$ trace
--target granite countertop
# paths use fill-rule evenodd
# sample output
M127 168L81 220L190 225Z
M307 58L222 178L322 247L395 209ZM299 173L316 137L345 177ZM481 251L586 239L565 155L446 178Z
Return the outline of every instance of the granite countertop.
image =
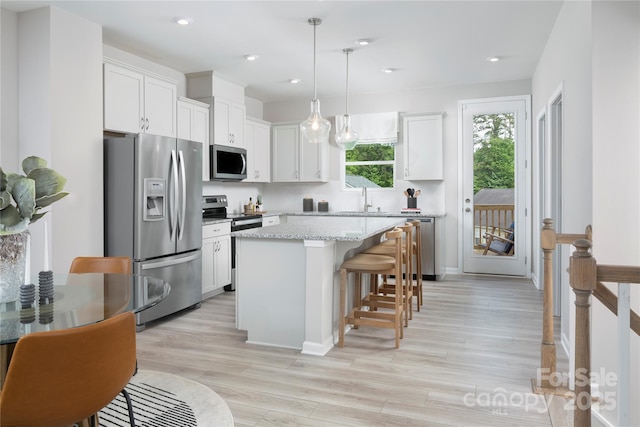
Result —
M346 241L359 241L383 232L397 225L401 225L403 221L398 218L356 216L352 217L342 217L321 215L308 218L300 218L273 226L233 232L232 236L239 238L270 239L297 240L323 240Z
M441 212L429 212L413 213L391 212L379 212L375 211L366 213L359 211L332 211L328 212L310 211L305 212L301 211L288 211L270 211L263 214L265 216L283 215L286 216L317 216L350 217L387 217L410 218L423 218L445 217L447 213Z

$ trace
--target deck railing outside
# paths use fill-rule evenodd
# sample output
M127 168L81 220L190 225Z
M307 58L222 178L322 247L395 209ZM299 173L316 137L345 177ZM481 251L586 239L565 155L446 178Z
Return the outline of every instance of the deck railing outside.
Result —
M495 204L475 204L474 207L474 249L480 249L484 248L486 244L485 233L489 233L498 234L502 237L506 237L507 233L501 230L509 229L514 220L514 204L499 205Z

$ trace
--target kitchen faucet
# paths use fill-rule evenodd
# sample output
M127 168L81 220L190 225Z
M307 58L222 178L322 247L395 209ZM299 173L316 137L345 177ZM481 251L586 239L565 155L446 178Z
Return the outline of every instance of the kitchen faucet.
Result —
M368 197L367 188L368 187L364 186L362 188L362 194L364 197L364 205L363 212L366 213L368 212L368 208L373 206L372 205L368 203Z

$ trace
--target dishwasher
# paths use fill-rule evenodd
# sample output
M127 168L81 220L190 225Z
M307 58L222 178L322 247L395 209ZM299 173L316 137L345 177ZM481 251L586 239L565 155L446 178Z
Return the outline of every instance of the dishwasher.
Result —
M436 280L435 253L435 218L431 217L422 217L418 218L407 218L411 220L420 220L421 245L422 255L421 257L422 273L423 280Z

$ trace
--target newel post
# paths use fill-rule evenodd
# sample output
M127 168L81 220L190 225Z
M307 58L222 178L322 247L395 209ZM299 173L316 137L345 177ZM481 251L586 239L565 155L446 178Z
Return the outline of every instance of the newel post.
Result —
M543 251L543 332L541 347L541 368L540 377L541 381L539 385L542 389L551 389L555 388L550 384L550 380L556 372L556 349L554 339L553 306L554 306L553 295L553 255L556 245L556 235L553 219L547 218L543 220L543 227L541 233L541 247Z
M580 239L574 242L576 249L570 259L570 284L576 296L575 351L575 378L574 426L591 427L591 398L590 375L591 368L590 357L590 298L596 286L597 280L597 268L596 261L590 253L591 242L585 239Z

